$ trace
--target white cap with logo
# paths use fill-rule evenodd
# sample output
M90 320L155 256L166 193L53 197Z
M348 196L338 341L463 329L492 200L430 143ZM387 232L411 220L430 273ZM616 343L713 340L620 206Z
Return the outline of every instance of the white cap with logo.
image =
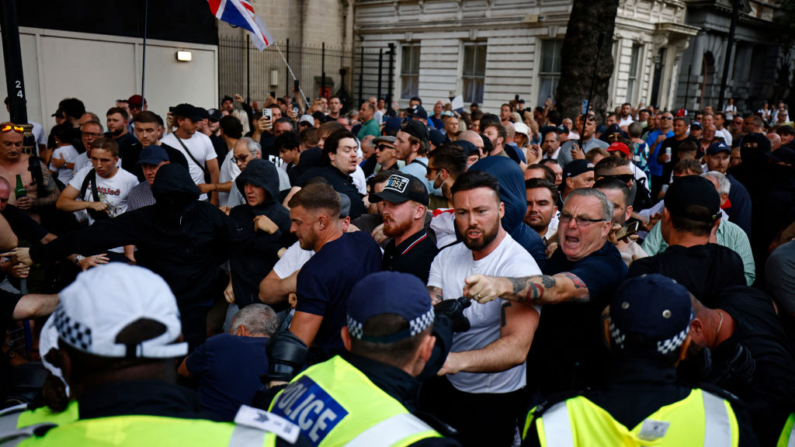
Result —
M58 333L60 341L86 353L104 357L123 358L173 358L187 355L188 343L174 343L181 334L180 316L176 300L167 283L158 275L144 268L118 263L112 263L107 265L93 268L79 275L75 281L60 293L60 301L51 319ZM166 327L166 332L157 337L135 345L120 344L114 341L121 330L139 319L155 320Z

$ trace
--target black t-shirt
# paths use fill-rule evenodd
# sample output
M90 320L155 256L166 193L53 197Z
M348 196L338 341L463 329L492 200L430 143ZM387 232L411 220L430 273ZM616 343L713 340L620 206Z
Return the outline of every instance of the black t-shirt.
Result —
M339 330L346 324L347 300L354 285L362 278L372 273L381 271L381 251L374 239L368 234L360 232L344 233L340 238L326 244L300 269L297 279L297 292L298 302L296 311L322 316L323 320L314 340L315 345L319 348L321 361L345 351Z
M17 304L21 299L23 295L13 293L0 289L0 330L2 330L1 334L5 337L6 332L11 328L14 323L13 313Z
M605 243L601 249L576 262L569 261L559 247L543 268L544 275L553 275L564 272L570 272L582 280L587 286L590 297L589 302L570 302L544 306L528 359L528 384L538 385L545 395L567 390L600 386L605 381L606 365L609 354L603 342L601 312L609 303L615 290L625 278L627 269L617 248L612 243Z
M229 149L223 138L212 133L209 137L216 153L219 166L228 155Z
M724 246L709 243L692 247L672 246L654 256L639 259L633 262L629 270L628 277L634 277L646 274L658 273L673 279L684 286L706 305L712 307L719 292L729 286L746 284L742 260L736 252Z
M136 140L134 144L126 148L124 153L120 153L122 168L136 176L140 182L145 181L142 168L138 163L143 147L140 142ZM170 146L161 143L160 145L166 152L169 158L170 163L180 164L188 170L188 163L184 154L180 151Z
M679 160L678 151L679 146L685 141L690 141L696 144L697 148L699 145L699 141L689 136L682 140L678 140L675 136L666 139L661 144L657 156L665 154L667 148L671 148L671 160L667 163L663 164L663 182L667 183L669 180L675 166Z
M787 417L795 408L795 360L784 329L775 311L771 298L757 289L745 286L726 288L718 298L715 307L729 313L736 320L733 334L712 351L713 365L729 365L735 356L738 344L749 350L755 366L752 379L748 382L738 381L718 384L742 399L747 406L760 441L760 445L774 445Z
M32 243L37 243L47 235L48 231L34 220L25 212L13 205L6 205L5 209L0 213L7 221L12 231L21 239L27 240Z
M412 274L416 276L425 284L427 284L431 264L438 252L436 245L427 234L423 229L405 240L399 245L395 247L395 239L390 240L384 250L383 259L383 271L395 271Z
M354 219L367 212L358 189L349 175L346 175L334 167L330 166L312 168L306 171L301 175L293 186L298 186L302 187L311 179L315 177L322 177L327 180L334 190L341 194L347 195L351 202L350 217ZM303 160L300 161L299 166L303 165Z

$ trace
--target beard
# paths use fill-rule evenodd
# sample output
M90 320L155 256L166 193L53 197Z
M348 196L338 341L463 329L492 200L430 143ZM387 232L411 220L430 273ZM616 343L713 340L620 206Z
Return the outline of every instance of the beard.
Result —
M303 238L299 239L299 243L300 247L304 250L314 250L317 241L317 237L315 233L310 233Z
M539 214L532 214L525 217L524 222L534 230L537 232L541 231L547 228L549 224L550 219L545 222L543 216ZM531 217L536 217L536 219L531 219Z
M114 131L111 131L111 135L114 137L117 137L121 135L124 129L122 128L119 129Z
M395 237L405 233L409 229L411 225L411 221L400 222L396 222L390 218L386 218L384 222L383 232L385 236L390 237ZM391 225L387 225L387 221L389 221Z
M499 231L500 223L498 219L491 228L484 229L480 229L469 227L467 229L462 235L464 245L469 249L473 251L477 251L482 249L489 245L493 241L495 240ZM476 239L473 239L468 236L469 231L473 229L481 231L481 236Z

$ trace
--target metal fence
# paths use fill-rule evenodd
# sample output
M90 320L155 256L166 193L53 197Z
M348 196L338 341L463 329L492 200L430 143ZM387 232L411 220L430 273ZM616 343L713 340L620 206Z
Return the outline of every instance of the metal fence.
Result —
M359 107L362 102L373 96L391 99L394 83L395 51L394 44L380 49L356 48L353 55L341 49L329 46L291 45L289 39L284 42L277 42L260 53L250 42L248 36L224 36L219 39L219 96L240 94L248 98L261 101L273 91L277 97L293 94L294 81L277 49L277 45L292 69L302 89L309 100L315 97L336 95L341 97L346 109Z

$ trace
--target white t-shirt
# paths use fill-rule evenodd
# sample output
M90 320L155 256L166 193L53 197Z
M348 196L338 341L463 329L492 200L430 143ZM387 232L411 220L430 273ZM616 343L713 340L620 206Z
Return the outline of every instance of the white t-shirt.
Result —
M76 173L88 166L93 167L88 157L88 151L80 154L75 158L74 165L74 172ZM116 165L117 167L121 168L121 158L118 158Z
M473 274L479 274L502 277L520 277L540 275L541 271L532 256L506 233L504 239L492 253L478 261L473 260L472 252L461 242L441 251L432 262L428 285L442 288L443 299L455 299L462 296L465 278ZM471 324L470 331L454 334L451 352L460 352L481 349L494 342L500 338L501 309L506 300L496 299L484 304L473 302L464 312ZM461 372L454 375L448 375L448 379L457 390L470 393L508 393L524 387L526 383L526 362L504 371L493 373L473 373ZM536 310L540 315L540 307L534 306Z
M185 156L187 160L191 177L196 185L205 184L204 175L204 169L207 161L218 158L210 139L205 135L199 132L195 132L191 138L181 140L188 149L191 155L188 154L177 139L175 133L170 133L161 140L161 143L166 144L182 152ZM199 200L206 200L208 195L202 194ZM196 159L200 164L195 163L190 156Z
M97 175L98 196L100 201L106 203L109 214L112 218L122 214L127 210L127 199L130 192L139 182L136 176L128 172L123 169L119 168L114 176L108 179L102 177ZM84 180L93 167L86 167L76 173L68 185L80 191ZM83 197L78 197L77 200L88 201L94 201L93 196L93 184L89 184ZM93 224L94 220L89 216L89 224Z
M716 130L716 136L720 136L723 137L725 143L730 147L732 147L733 138L731 134L728 130L729 129L723 128L725 129Z
M42 126L40 123L29 121L32 126L32 133L34 137L37 146L36 150L38 151L38 146L41 145L47 146L47 136L46 136Z
M52 159L59 159L63 157L66 163L74 163L78 156L80 155L75 147L71 145L63 146L55 149L51 158ZM60 181L65 185L69 184L76 171L68 168L65 165L58 169L54 167L51 160L49 168L51 171L55 171L58 179Z
M366 195L367 193L366 181L364 173L361 167L358 164L355 171L351 175L352 183L357 187L358 191L361 195Z
M630 116L626 117L628 118L621 118L619 123L619 127L627 126L635 122L635 120Z
M316 253L312 250L305 250L301 248L299 242L296 242L288 248L273 268L274 273L281 279L284 279L302 268L302 266Z
M724 108L724 112L726 121L730 121L733 120L734 116L737 112L737 109L735 105L728 105Z
M219 179L219 183L224 183L235 180L240 173L241 172L233 156L233 151L229 151L228 154L224 158L223 162L220 167ZM219 207L227 206L230 194L231 193L219 192ZM232 188L233 189L237 188L233 183Z

